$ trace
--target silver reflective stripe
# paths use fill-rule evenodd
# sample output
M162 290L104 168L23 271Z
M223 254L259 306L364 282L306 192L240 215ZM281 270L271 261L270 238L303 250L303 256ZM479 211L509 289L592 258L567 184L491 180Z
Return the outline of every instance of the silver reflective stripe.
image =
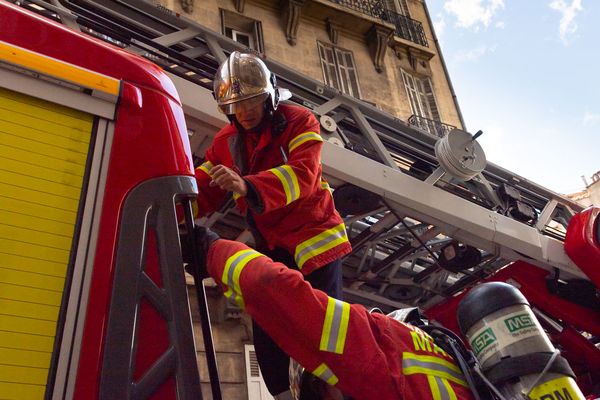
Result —
M344 302L330 297L328 299L328 303L322 331L320 346L319 350L331 352L338 354L343 354L349 322L350 305Z
M233 287L234 292L241 292L238 281L233 279L237 268L242 262L243 264L245 260L250 257L257 257L257 252L250 250L243 253L236 257L231 263L228 272L228 277L227 275L228 280L227 284Z
M301 251L295 256L297 262L303 258L306 254L316 250L330 243L347 235L345 229L342 229L332 234L333 235L328 236L305 248Z
M333 386L333 385L337 384L339 380L326 364L323 363L313 371L313 375L317 376L318 377L322 380Z
M452 398L450 394L447 389L448 389L442 378L436 377L431 378L434 379L436 384L437 384L437 390L439 394L440 398L440 400L452 400ZM456 398L456 396L453 397Z
M297 136L289 142L288 147L289 147L289 151L290 153L296 148L302 144L308 141L312 140L319 141L323 141L323 140L320 135L314 132L307 132Z
M291 202L297 199L296 189L293 181L291 177L286 169L281 167L277 167L276 169L283 175L287 183L290 193Z
M342 321L343 303L339 301L334 300L335 304L334 307L334 311L329 338L328 344L326 349L331 352L335 352L339 334L340 326Z
M436 371L446 374L460 382L464 382L464 377L461 373L454 370L438 363L425 361L416 359L403 357L402 363L403 369L408 369L414 367L425 369L430 371L433 373Z

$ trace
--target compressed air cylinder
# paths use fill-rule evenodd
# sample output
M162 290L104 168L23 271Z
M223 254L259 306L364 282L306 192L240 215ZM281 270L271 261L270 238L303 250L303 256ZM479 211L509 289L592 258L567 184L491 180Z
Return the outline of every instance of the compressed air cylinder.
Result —
M459 325L462 333L466 336L486 378L490 381L506 399L561 400L572 400L585 398L573 379L574 375L566 360L559 355L555 355L555 349L532 311L527 299L514 286L501 282L493 282L480 285L469 292L459 305L457 313ZM545 368L549 369L540 377ZM552 360L551 366L547 365Z

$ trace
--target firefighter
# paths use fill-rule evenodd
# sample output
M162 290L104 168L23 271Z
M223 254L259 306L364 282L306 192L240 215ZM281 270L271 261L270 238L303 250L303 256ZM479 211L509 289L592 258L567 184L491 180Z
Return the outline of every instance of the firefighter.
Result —
M312 285L337 298L342 297L341 257L351 251L343 221L335 209L333 199L327 183L323 178L320 157L323 140L320 135L319 123L310 111L302 107L279 103L290 96L289 91L277 88L275 77L257 55L235 51L217 70L214 81L214 95L220 110L227 116L231 123L218 132L206 154L205 160L195 172L200 194L198 198L198 215L202 216L219 208L230 195L234 198L239 209L244 213L260 250L291 267L299 270ZM258 362L269 390L275 397L288 389L288 358L257 325L253 324L255 345Z
M311 389L315 397L298 397L296 390L290 399L343 399L340 391L356 400L365 399L389 400L410 399L472 399L465 379L453 359L424 332L418 328L382 314L369 313L362 305L350 305L313 288L303 278L301 273L271 259L239 242L220 239L216 234L201 227L196 227L196 238L206 270L222 287L226 296L243 308L275 341L281 348L308 371L330 385L319 386L319 379L303 384L304 389L314 383L318 384Z

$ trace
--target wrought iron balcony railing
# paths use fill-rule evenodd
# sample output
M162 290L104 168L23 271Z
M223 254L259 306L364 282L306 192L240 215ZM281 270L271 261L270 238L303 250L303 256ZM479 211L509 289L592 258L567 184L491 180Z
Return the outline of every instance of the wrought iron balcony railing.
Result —
M427 39L421 22L410 18L404 15L388 10L386 10L386 20L393 23L396 27L395 31L395 35L423 46L428 47Z
M405 39L424 46L429 46L421 22L387 9L386 5L384 0L329 0L332 2L367 15L377 18L383 21L390 22L395 25L395 35Z
M384 0L330 0L330 1L341 5L345 7L359 12L379 19L386 20L386 6Z
M413 115L409 117L408 122L410 125L415 126L433 135L440 137L440 138L444 136L453 129L457 128L456 126L445 124L441 122L426 118L417 115Z

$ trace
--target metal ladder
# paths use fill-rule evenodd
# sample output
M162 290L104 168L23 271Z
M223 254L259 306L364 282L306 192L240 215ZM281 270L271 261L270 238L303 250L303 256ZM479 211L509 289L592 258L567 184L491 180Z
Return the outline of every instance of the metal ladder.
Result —
M408 305L431 306L498 270L512 261L520 259L549 270L559 269L563 277L586 278L564 253L562 243L567 224L572 215L583 208L578 204L522 177L491 163L467 181L455 179L442 167L434 149L439 138L359 100L341 93L276 61L266 60L267 65L277 75L280 86L290 89L294 95L292 101L310 108L320 119L326 141L323 152L323 169L333 187L337 205L343 209L355 251L344 261L345 293L350 301L387 308L395 308ZM19 1L25 7L32 2L45 8L37 11L57 20L66 14L85 32L142 55L195 85L201 90L210 90L215 69L233 50L245 50L242 45L168 9L140 0L53 0L57 8L39 0ZM516 190L522 201L536 211L537 218L523 222L511 217L497 192L502 185L508 185ZM480 255L463 269L453 270L447 267L448 252L475 248Z

